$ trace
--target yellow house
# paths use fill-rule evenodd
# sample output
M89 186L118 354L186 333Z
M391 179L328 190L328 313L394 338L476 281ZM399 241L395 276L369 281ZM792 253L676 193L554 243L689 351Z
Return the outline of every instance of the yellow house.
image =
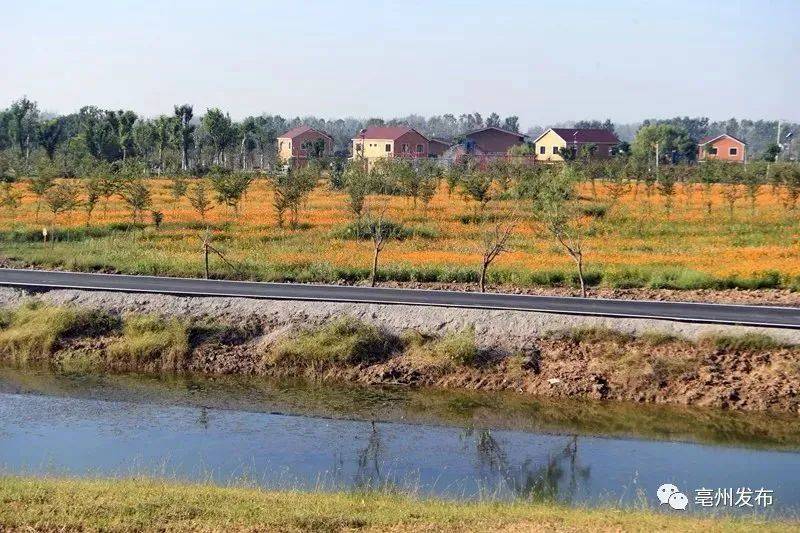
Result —
M550 128L539 136L534 142L536 157L537 161L553 162L565 160L560 154L561 149L572 148L577 155L585 144L593 146L592 156L596 158L607 158L613 155L613 149L620 142L613 131L604 129L576 128Z
M377 159L394 157L425 158L429 157L429 140L413 128L406 126L373 126L361 131L358 136L352 139L353 144L352 157L356 159L362 157L366 159L369 169Z

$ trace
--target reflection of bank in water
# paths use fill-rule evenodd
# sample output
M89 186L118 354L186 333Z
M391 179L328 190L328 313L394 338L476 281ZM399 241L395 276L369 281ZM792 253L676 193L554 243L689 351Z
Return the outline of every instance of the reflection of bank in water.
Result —
M92 378L70 379L70 389L58 389L51 380L48 395L19 393L43 388L36 375L18 376L13 386L16 393L0 393L0 461L10 473L62 472L97 475L148 474L233 484L243 481L265 487L308 489L379 489L456 498L522 498L528 500L552 500L572 504L636 504L639 490L651 491L667 480L680 487L721 486L764 486L775 490L777 504L773 511L789 513L792 507L800 507L800 489L795 480L796 465L800 459L797 453L667 441L575 435L572 425L548 425L548 432L477 428L473 423L459 426L450 418L448 426L385 421L370 422L250 411L240 407L270 405L257 403L236 405L238 391L221 387L213 390L226 394L214 401L193 382L190 397L178 395L188 406L176 405L175 396L153 394L149 403L96 399L112 393L94 388ZM390 400L401 404L401 413L422 413L420 406L410 411L410 404L428 400L429 408L469 413L472 420L485 415L492 405L481 396L423 396L423 391L389 391L385 397L377 390L362 393L372 412L387 412L377 406ZM323 386L312 393L308 389L260 388L273 399L294 397L293 408L314 411L322 403L345 415L359 410L357 395L338 397ZM525 428L524 409L512 409L512 418ZM0 375L0 391L9 391L13 384ZM144 384L128 397L141 401ZM532 419L541 413L528 407ZM586 415L573 411L575 419Z

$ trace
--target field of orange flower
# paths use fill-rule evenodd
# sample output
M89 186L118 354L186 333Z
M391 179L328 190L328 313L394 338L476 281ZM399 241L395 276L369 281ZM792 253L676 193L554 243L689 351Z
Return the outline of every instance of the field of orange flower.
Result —
M798 213L784 207L779 192L764 186L752 204L742 189L730 211L723 184L706 191L699 186L678 186L670 210L656 190L632 189L614 203L604 183L581 186L591 228L583 243L591 281L611 286L673 286L677 288L729 286L797 286L800 275L800 241L798 235ZM14 184L12 192L20 198L17 207L7 206L0 213L1 256L8 260L49 267L171 275L202 275L201 238L204 226L186 198L173 199L169 179L148 179L153 201L151 209L164 213L161 228L155 228L146 215L147 227L132 227L130 211L119 197L100 201L92 216L91 227L86 227L86 215L81 207L53 216L42 203L37 219L37 200L25 183ZM236 269L214 259L215 277L320 281L357 281L366 277L373 253L370 241L343 238L343 229L352 221L345 195L321 183L302 209L300 229L279 228L276 224L268 182L256 179L244 199L238 215L217 204L207 217L215 244ZM481 260L483 235L487 228L473 221L476 208L456 191L450 193L444 184L424 211L403 197L371 198L387 205L387 217L413 231L414 237L388 243L381 256L382 279L437 281L474 281ZM530 206L517 200L495 199L486 208L493 216L517 218L510 251L500 257L492 267L491 282L524 285L570 283L573 267L571 259L535 220ZM45 225L56 241L44 245L40 231Z

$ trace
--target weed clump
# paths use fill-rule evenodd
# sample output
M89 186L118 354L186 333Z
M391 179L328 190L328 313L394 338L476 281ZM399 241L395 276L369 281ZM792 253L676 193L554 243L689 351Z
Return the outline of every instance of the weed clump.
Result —
M662 331L648 331L640 334L640 339L649 345L655 347L682 341L683 339L677 335Z
M753 351L774 349L786 346L773 338L765 334L757 333L748 333L741 335L729 335L721 334L708 336L703 339L710 343L716 348L728 352Z
M111 343L108 348L108 353L112 363L124 367L132 367L138 369L149 367L159 370L179 370L185 363L186 357L189 351L189 328L185 322L177 319L166 319L152 315L127 316L124 320L123 335Z
M561 337L572 341L579 344L586 343L598 343L602 342L625 343L634 339L631 335L610 328L602 327L578 327L561 334Z
M11 312L6 312L0 320L0 354L15 364L27 364L43 362L52 356L63 338L73 335L83 336L100 333L113 329L118 323L117 319L105 313L94 310L80 310L70 307L52 306L34 302L25 305Z
M283 339L276 344L265 357L264 362L271 365L288 364L303 366L312 366L316 364L331 364L335 363L352 364L364 364L384 359L392 349L393 339L376 327L349 317L344 317L318 328L304 330L297 335Z
M463 366L473 366L479 361L479 351L477 347L476 340L475 330L474 326L469 326L457 332L448 333L439 339L432 342L430 349L436 358L445 360Z

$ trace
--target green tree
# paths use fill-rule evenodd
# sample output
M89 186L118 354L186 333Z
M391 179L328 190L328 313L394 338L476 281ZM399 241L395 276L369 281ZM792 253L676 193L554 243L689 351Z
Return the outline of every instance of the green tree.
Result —
M12 182L3 181L0 185L0 206L12 213L20 206L21 195L15 192Z
M765 148L763 155L763 160L769 162L776 162L778 157L781 152L781 147L776 143L771 143Z
M225 162L225 151L233 142L235 138L235 131L230 116L215 107L208 110L201 120L204 128L208 133L210 142L215 152L214 160L217 165L224 166Z
M28 186L31 191L36 197L36 204L35 221L38 222L41 204L48 190L54 186L58 175L58 170L56 166L48 160L39 161L36 175L28 179Z
M181 176L174 176L171 180L169 187L174 201L179 201L182 197L186 196L188 187L187 182L185 178Z
M86 225L87 227L91 225L91 218L97 203L102 195L102 184L101 180L98 176L94 175L88 177L83 180L83 184L86 198L83 204L84 210L86 213Z
M685 128L670 124L655 124L644 126L639 129L631 147L633 155L638 156L654 164L656 160L656 150L658 154L659 162L671 162L673 156L678 160L690 161L696 159L696 143L689 135Z
M47 189L44 195L44 200L55 219L59 213L68 213L75 209L79 204L79 188L73 184L64 182L66 183L58 183Z
M44 121L40 126L39 133L39 142L50 160L53 160L57 149L64 139L64 127L65 121L59 118Z
M580 177L572 166L564 165L559 171L551 172L547 179L542 182L534 200L535 214L556 240L566 251L576 264L579 283L582 297L587 297L587 292L584 271L584 242L586 234L591 230L584 219L576 189Z
M212 186L216 194L217 203L230 207L237 217L239 213L239 204L249 188L255 176L242 172L227 172L217 169L211 173L210 177Z
M299 210L308 196L313 190L318 182L320 169L314 161L301 168L290 168L286 171L276 171L267 176L273 188L273 205L275 209L277 225L283 228L285 215L288 210L290 217L290 227L294 229L299 226Z
M173 123L173 135L177 143L181 154L181 170L187 171L189 167L188 158L188 152L193 142L193 135L195 131L195 126L191 123L193 116L193 107L188 104L174 106L174 111L175 119Z
M482 212L491 199L491 195L492 175L477 164L470 164L466 170L462 175L460 184L464 197L468 200L476 201L478 212Z
M119 190L119 194L123 200L130 208L133 222L135 224L142 222L142 213L150 208L152 199L150 190L145 180L140 177L135 177L131 178L127 178L122 184Z
M133 144L133 127L138 117L134 112L130 111L119 110L117 111L106 111L106 120L110 127L121 152L123 161L125 161L128 152L131 148Z
M344 190L348 198L347 204L349 210L357 220L360 220L363 213L365 202L368 195L373 191L374 185L374 179L366 169L365 165L361 161L351 160L345 166L342 177Z
M31 145L31 138L35 136L38 113L38 109L37 104L26 97L25 97L13 102L9 110L10 118L10 130L11 136L18 148L20 155L24 155L26 160L29 158Z
M203 180L198 180L191 189L188 198L189 202L201 217L201 221L205 222L207 213L213 208L211 201L207 193L206 185Z

